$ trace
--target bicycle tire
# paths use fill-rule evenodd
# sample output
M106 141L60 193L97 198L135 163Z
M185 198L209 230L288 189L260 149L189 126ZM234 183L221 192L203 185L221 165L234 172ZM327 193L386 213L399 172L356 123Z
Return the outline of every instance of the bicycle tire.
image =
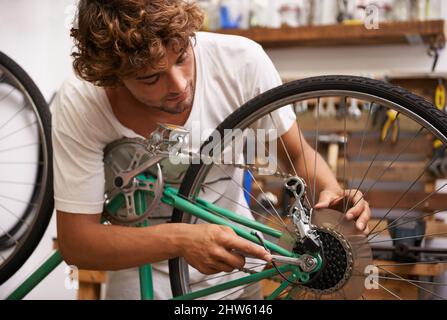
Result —
M240 127L241 122L255 113L263 114L263 109L279 100L299 94L335 90L355 92L382 98L401 107L409 112L425 120L432 125L438 137L446 144L447 140L447 115L436 108L429 102L405 89L380 81L362 77L334 75L335 76L322 76L293 81L267 91L249 101L227 117L215 130L223 137L225 129L234 129ZM188 291L182 272L181 256L169 261L170 280L173 296L185 295ZM201 168L206 165L204 163L190 165L185 175L179 190L179 195L189 198L194 184L200 173ZM185 213L178 209L174 209L171 222L176 223L185 222ZM202 144L201 149L213 142L210 138Z
M54 207L53 192L52 149L51 142L51 115L47 104L42 94L32 79L21 67L5 54L0 51L0 65L8 71L18 82L34 104L35 108L35 113L40 123L41 140L46 143L43 151L40 147L39 157L46 167L42 173L42 167L39 166L38 178L44 179L45 185L38 194L36 187L33 191L30 203L34 202L37 198L41 197L40 206L34 214L29 228L25 231L22 230L22 223L19 222L11 228L10 232L18 237L13 240L20 242L4 263L0 264L0 285L6 281L24 264L35 249L43 236L52 215ZM5 234L0 240L4 249L12 245L7 241L12 241L10 237L7 240ZM32 209L29 204L24 214L27 217L32 214Z

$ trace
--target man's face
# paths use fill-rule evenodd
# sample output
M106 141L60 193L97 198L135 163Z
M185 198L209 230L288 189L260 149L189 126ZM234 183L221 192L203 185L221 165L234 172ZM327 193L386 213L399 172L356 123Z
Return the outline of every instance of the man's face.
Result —
M139 101L149 108L155 108L171 114L178 114L183 112L191 107L193 100L195 81L194 77L195 69L194 53L191 45L182 50L176 51L168 47L167 55L162 62L164 62L164 69L156 70L149 68L136 77L132 79L123 80L125 88Z

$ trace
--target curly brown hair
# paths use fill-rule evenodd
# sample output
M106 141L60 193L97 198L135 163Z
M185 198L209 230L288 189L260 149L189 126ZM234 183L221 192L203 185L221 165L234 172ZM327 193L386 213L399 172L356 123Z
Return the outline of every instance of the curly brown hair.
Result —
M78 7L77 21L78 27L71 29L71 35L74 39L76 50L72 53L74 70L82 78L99 86L116 86L122 84L122 80L136 75L148 67L155 69L162 67L162 60L166 55L166 50L169 45L176 50L180 50L186 47L196 31L201 28L203 21L203 14L197 4L182 0L80 0Z

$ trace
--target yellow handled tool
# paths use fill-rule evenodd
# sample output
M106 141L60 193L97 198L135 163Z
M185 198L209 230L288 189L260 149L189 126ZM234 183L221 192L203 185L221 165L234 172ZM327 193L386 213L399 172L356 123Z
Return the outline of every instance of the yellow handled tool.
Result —
M387 118L383 125L381 129L381 134L380 139L383 143L385 141L387 137L389 132L391 131L391 139L392 143L396 143L398 139L399 131L399 125L398 112L394 110L388 110L386 114L387 114Z

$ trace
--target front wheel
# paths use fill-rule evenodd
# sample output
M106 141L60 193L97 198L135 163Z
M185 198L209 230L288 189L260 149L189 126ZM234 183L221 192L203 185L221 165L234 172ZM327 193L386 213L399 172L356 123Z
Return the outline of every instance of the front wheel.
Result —
M38 88L24 70L6 55L0 52L0 285L15 273L25 262L37 246L47 227L53 211L52 158L51 135L51 119L47 104Z

